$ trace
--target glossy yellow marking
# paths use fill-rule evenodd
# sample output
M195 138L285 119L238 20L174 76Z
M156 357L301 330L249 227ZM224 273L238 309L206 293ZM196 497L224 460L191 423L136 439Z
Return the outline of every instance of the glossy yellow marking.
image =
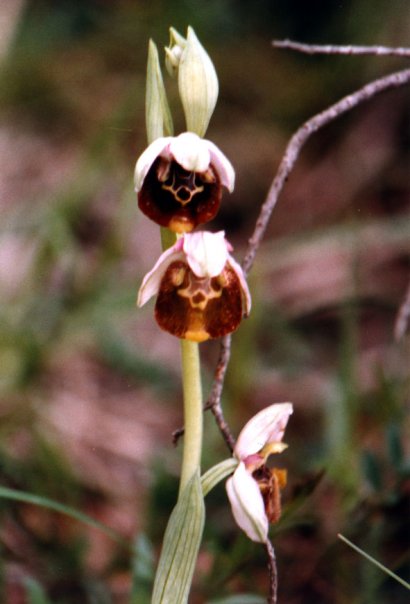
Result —
M288 446L288 445L282 442L274 442L266 444L260 452L260 455L266 460L271 454L275 454L282 453Z

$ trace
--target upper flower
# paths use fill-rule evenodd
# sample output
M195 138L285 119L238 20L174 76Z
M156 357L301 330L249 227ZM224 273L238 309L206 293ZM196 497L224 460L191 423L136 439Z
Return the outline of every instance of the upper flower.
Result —
M139 292L137 304L141 306L157 293L155 315L160 327L178 337L200 342L210 338L216 338L232 332L237 328L243 316L249 314L251 303L250 294L241 267L230 254L231 246L225 239L224 231L218 233L200 232L185 235L161 255L153 269L145 276Z
M208 140L202 139L192 132L185 132L176 137L161 137L152 142L137 160L135 171L135 189L138 194L139 207L146 215L160 225L179 233L192 231L196 226L212 219L218 211L222 194L221 187L225 186L231 193L234 187L235 174L231 163L215 144Z
M239 436L234 449L234 456L238 459L239 463L233 475L225 484L235 520L252 541L267 542L269 522L276 522L280 516L280 489L286 485L286 470L267 468L266 461L270 454L282 452L287 446L282 441L284 433L289 417L293 411L292 403L278 403L270 406L256 414L245 426Z

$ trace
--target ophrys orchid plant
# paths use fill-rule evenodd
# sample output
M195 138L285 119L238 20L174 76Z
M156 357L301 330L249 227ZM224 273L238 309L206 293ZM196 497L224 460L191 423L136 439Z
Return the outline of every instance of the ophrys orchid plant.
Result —
M184 411L184 442L179 497L168 524L153 589L152 604L182 604L187 603L204 524L204 496L218 482L233 473L226 486L234 517L239 525L252 540L266 543L268 538L268 523L277 521L280 515L280 491L286 483L286 471L267 467L268 455L281 452L286 446L282 442L283 433L292 410L291 403L274 405L256 415L243 429L234 450L234 456L207 471L201 478L202 428L203 406L198 343L230 334L238 328L251 309L251 297L243 270L231 254L232 247L225 237L225 232L194 231L215 217L220 207L223 189L232 192L235 184L235 173L231 163L222 151L211 141L203 138L216 103L218 92L218 80L211 60L190 26L186 38L171 28L171 44L166 50L166 65L170 74L177 77L179 92L186 119L186 131L174 136L171 116L156 47L152 41L149 45L147 77L146 112L148 146L139 157L135 169L135 186L141 211L161 227L163 253L143 280L138 296L138 305L142 306L155 295L155 318L160 327L181 340L181 347Z

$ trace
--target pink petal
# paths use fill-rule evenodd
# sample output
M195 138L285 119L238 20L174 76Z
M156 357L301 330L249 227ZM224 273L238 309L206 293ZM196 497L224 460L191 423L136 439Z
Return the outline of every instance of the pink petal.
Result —
M185 260L185 256L182 250L182 240L180 239L171 247L162 254L153 268L150 272L146 274L144 278L138 294L137 303L139 307L143 306L152 296L157 294L158 292L161 281L169 265L176 260Z
M245 311L244 313L246 317L249 315L251 308L251 296L242 268L239 263L235 261L233 257L228 253L228 260L229 264L235 272L239 280L241 286L243 302Z
M233 191L235 183L235 173L234 169L232 165L225 155L220 150L215 144L208 140L204 142L206 142L211 155L211 163L215 168L221 180L221 183L227 188L229 192Z
M284 433L289 417L293 412L293 406L290 402L274 404L262 410L249 420L240 433L233 451L238 460L244 460L249 456L261 451L266 444L276 442L281 442L283 438Z
M225 265L228 258L228 251L224 231L220 231L216 233L212 233L205 231L200 231L190 234L185 234L184 239L183 248L186 255L188 264L193 272L197 277L204 277L211 278L220 275Z
M209 167L211 156L208 146L208 142L201 138L193 132L184 132L171 140L170 147L170 151L176 162L186 170L193 172L205 172Z
M252 540L256 542L266 542L268 533L268 520L265 511L263 499L257 483L246 470L244 463L241 462L238 466L233 475L226 483L227 494L231 504L232 512L236 522L239 526L247 535Z
M175 137L161 137L152 142L141 155L137 161L134 174L135 190L137 192L141 190L145 178L149 170L156 158L161 155L169 160L172 156L178 164L188 171L201 172L205 172L209 167L210 163L212 163L221 180L222 185L232 192L234 187L235 179L235 173L231 163L215 144L208 140L201 138L193 132L185 132Z
M139 192L143 185L144 180L148 172L155 160L159 155L169 158L169 153L166 148L172 140L172 137L160 137L152 142L144 151L140 156L137 161L134 174L135 191Z

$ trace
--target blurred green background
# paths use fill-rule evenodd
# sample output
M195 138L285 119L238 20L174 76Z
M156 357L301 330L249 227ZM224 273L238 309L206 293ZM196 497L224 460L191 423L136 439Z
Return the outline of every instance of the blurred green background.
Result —
M183 33L192 25L214 61L220 80L220 99L206 136L221 146L237 170L237 185L210 229L224 228L240 261L261 205L289 136L307 118L370 80L408 65L408 61L390 58L306 56L271 48L271 39L289 38L315 43L409 45L410 7L408 0L352 0L339 2L292 0L162 0L2 0L0 7L0 298L0 486L48 497L71 506L110 526L136 549L134 554L98 530L38 506L0 498L0 600L6 604L146 604L166 521L175 500L181 447L172 447L172 432L182 424L178 340L161 332L154 323L152 304L137 311L134 300L143 275L151 268L160 252L158 229L138 212L132 180L135 161L146 145L144 126L144 88L147 41L152 37L161 49L167 43L170 24ZM311 138L281 196L249 281L255 307L233 338L233 355L223 399L227 417L235 434L253 413L271 403L290 399L296 405L286 436L289 448L279 461L289 472L283 519L272 531L279 568L280 604L405 604L410 594L337 540L339 531L409 581L410 573L409 339L393 340L394 321L408 285L410 249L410 92L408 87L380 95ZM207 497L207 524L190 603L246 604L263 602L268 582L264 549L247 541L234 525L222 484ZM228 453L210 417L206 417L204 468L224 458ZM205 395L209 390L219 344L202 345ZM185 128L174 82L166 81L178 133ZM226 599L233 594L248 594L250 599Z

